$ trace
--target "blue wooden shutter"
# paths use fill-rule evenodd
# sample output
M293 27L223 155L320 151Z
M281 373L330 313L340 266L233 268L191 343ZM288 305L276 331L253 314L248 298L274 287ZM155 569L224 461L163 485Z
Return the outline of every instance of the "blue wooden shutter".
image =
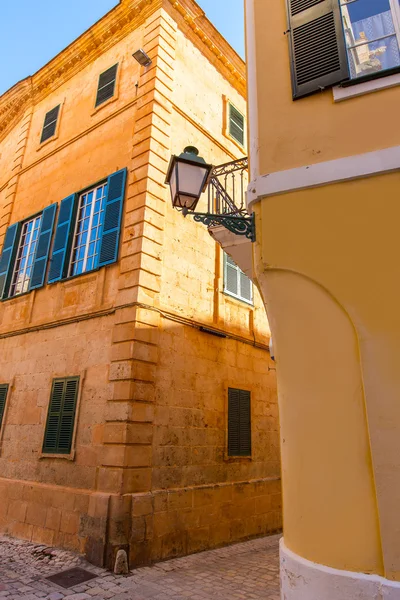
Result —
M66 262L71 234L73 227L73 219L75 212L75 204L76 194L69 196L61 201L55 237L50 264L48 283L52 283L60 280L65 276Z
M349 71L342 22L340 4L339 0L288 0L289 16L290 46L291 53L293 98L296 99L341 82L349 78Z
M98 266L103 266L115 262L118 257L119 242L123 205L126 179L127 169L122 169L109 176L107 184L107 194L104 219L102 233L99 256L99 261Z
M5 237L3 249L0 261L0 300L7 297L10 280L12 273L12 268L14 263L15 255L20 235L21 225L19 222L8 227Z
M30 290L35 289L43 286L44 282L49 253L50 245L57 205L56 203L55 203L45 208L42 214L41 225L37 246L30 285Z
M5 406L9 387L8 384L1 384L0 387L0 428L1 428L5 410Z

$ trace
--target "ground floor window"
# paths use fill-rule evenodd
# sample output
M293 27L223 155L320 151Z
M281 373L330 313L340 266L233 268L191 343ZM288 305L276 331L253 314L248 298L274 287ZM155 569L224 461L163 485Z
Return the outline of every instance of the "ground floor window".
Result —
M228 456L251 456L251 425L250 392L245 390L230 388L228 390Z
M60 454L68 454L71 452L79 385L79 377L67 377L53 380L52 388L49 405L43 448L43 453Z
M368 75L400 66L400 0L341 0L341 9L351 78Z

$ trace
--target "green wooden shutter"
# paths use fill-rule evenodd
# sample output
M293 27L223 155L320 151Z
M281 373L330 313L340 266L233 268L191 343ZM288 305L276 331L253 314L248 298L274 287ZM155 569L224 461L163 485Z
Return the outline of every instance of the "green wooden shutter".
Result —
M229 104L229 133L239 144L244 145L244 130L245 120L243 115L231 104Z
M1 428L4 415L6 402L9 386L8 384L1 384L0 387L0 428Z
M40 142L41 143L54 136L56 129L58 117L59 116L60 104L48 112L46 114L43 126Z
M296 99L341 82L349 77L349 70L339 0L288 0L289 23L292 75L293 98Z
M231 388L228 389L228 456L251 456L251 421L250 398L250 392L248 391Z
M55 203L45 208L42 215L40 231L36 251L30 285L30 289L35 289L43 286L44 282L50 246L51 238L53 230L55 215L57 208L57 204Z
M70 246L71 237L73 233L74 218L76 211L76 193L69 196L61 201L51 259L48 279L48 283L53 283L60 280L65 276L67 267L67 262Z
M11 278L21 230L21 223L17 223L8 227L6 233L2 252L0 262L0 299L7 298Z
M126 168L109 175L107 183L107 194L104 219L102 231L98 266L104 266L116 262L118 256L120 232L125 188L127 170Z
M99 75L98 87L95 106L98 106L103 103L110 98L114 96L116 78L118 63Z
M64 454L69 454L71 449L79 384L79 377L72 377L63 379L54 379L53 383L44 438L43 449L43 453Z

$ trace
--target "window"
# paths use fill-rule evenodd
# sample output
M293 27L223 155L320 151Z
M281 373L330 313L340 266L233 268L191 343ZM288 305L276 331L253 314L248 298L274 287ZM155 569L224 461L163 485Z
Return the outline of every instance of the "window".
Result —
M250 304L253 302L253 287L251 281L228 255L224 253L224 292Z
M80 196L73 242L71 260L69 270L69 275L75 275L92 270L95 266L99 251L101 235L101 230L104 218L104 212L107 188L107 183L104 183L84 193Z
M245 119L243 115L230 103L228 103L229 117L229 126L228 130L231 137L237 141L240 145L244 146L244 129Z
M123 169L111 175L104 181L90 188L78 193L70 195L61 202L49 272L48 282L53 283L72 276L79 275L117 261L118 255L120 232L127 169Z
M296 99L337 84L345 86L368 79L390 74L392 69L400 69L400 0L288 0L293 99Z
M400 66L400 7L399 0L341 0L341 8L349 66L351 79L375 73Z
M54 136L56 131L58 118L59 115L60 105L58 105L46 114L44 122L41 136L40 143L42 143L47 140Z
M34 258L36 251L41 220L41 215L25 222L22 226L22 230L16 258L15 262L10 291L10 296L12 296L28 291L32 272Z
M42 453L61 454L69 454L71 450L79 385L79 377L68 377L70 378L54 379L53 381L43 445Z
M250 392L238 389L228 388L228 456L251 456L251 425Z
M9 386L8 384L0 384L0 428L1 430L4 415L5 411L6 400L7 398Z
M99 79L95 106L97 107L102 104L106 101L114 96L118 63L99 75Z
M42 213L25 221L13 224L7 230L0 262L0 299L4 299L18 295L43 286L44 283L57 204L53 204L45 208Z

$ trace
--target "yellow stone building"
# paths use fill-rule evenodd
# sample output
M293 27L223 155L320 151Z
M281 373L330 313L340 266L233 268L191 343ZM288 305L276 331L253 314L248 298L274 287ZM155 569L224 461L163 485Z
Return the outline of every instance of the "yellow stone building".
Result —
M398 119L400 100L400 6L398 0L343 2L336 0L246 0L250 175L248 207L255 212L257 240L254 246L255 277L267 306L277 364L281 431L284 538L281 548L282 592L284 599L330 600L400 598L400 452L399 371L400 329L398 306L400 302L398 224L400 216L400 130Z
M245 156L245 65L192 0L121 0L120 4L33 76L21 81L0 98L0 295L0 531L14 536L84 552L92 562L113 567L116 549L127 549L131 566L175 556L278 530L281 526L278 424L275 373L268 351L269 331L263 304L257 291L211 237L204 225L185 219L172 208L165 178L170 157L193 143L210 163L217 165Z

